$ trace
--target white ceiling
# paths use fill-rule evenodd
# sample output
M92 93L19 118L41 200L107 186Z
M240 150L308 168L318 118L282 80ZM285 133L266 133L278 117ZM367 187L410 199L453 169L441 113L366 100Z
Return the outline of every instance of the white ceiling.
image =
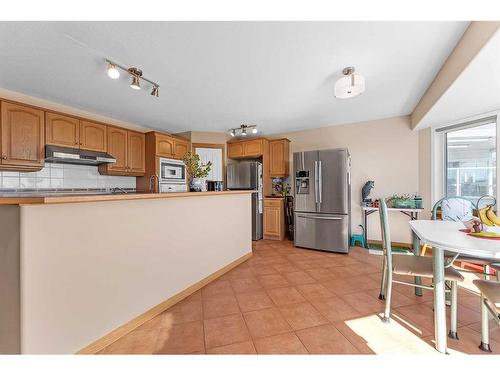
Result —
M87 111L152 128L174 132L190 130L223 131L243 123L258 124L260 130L267 134L410 114L468 25L468 22L57 22L22 23L18 22L0 22L0 87L38 97ZM150 89L138 91L129 89L126 77L116 81L107 78L104 61L107 57L127 66L136 66L143 69L145 76L160 83L160 99L149 96ZM367 90L363 95L349 100L338 100L333 97L333 86L343 67L354 64L358 73L365 76Z
M418 128L445 125L460 120L497 110L500 110L500 31L497 31L483 48L461 74L424 117L419 124Z

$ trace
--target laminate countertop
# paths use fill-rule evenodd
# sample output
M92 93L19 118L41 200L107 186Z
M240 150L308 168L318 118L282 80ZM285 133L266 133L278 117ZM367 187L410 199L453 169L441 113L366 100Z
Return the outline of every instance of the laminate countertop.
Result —
M156 193L142 193L138 192L128 193L63 193L38 193L34 192L29 194L23 193L16 193L0 194L0 205L23 205L46 204L73 203L112 201L121 201L147 199L157 199L182 198L209 196L229 195L240 194L249 194L254 192L251 190L240 190L238 191L228 191L188 192Z

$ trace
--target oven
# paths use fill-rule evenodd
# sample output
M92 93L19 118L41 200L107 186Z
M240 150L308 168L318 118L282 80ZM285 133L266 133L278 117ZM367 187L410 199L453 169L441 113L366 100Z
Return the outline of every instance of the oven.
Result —
M159 158L159 170L160 174L159 183L187 184L186 168L184 162L180 160L161 158Z

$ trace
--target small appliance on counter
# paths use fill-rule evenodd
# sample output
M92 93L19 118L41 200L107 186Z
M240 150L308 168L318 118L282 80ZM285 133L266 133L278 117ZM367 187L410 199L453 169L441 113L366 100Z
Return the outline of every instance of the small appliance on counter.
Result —
M259 240L263 238L263 188L262 163L255 161L231 161L227 166L227 190L255 190L258 192L252 194L252 240Z
M186 169L184 162L181 160L163 158L159 158L159 168L160 172L159 181L159 189L158 189L160 193L173 192L188 192Z
M207 191L222 191L224 190L223 181L217 181L207 180Z

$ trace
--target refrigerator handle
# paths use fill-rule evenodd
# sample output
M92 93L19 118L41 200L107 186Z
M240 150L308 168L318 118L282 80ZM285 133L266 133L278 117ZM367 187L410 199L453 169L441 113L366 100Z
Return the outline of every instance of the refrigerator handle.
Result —
M316 160L314 163L314 188L315 202L317 205L318 201L318 163Z
M318 191L319 203L322 203L322 164L321 159L318 163Z

